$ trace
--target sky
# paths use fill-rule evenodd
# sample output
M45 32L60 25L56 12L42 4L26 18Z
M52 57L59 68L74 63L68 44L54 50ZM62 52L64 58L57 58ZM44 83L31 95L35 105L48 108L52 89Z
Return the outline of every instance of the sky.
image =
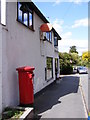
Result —
M55 1L57 2L34 2L35 4L44 15L50 22L53 26L55 29L59 34L61 36L62 40L59 40L58 45L60 53L61 52L69 52L70 47L74 45L76 46L77 50L79 53L79 55L82 55L83 52L88 50L88 2L78 2L81 0L76 0L76 3L75 1L73 2L61 2L58 0Z
M59 51L62 52L69 52L70 47L74 45L76 46L77 50L79 53L79 55L82 55L83 52L88 50L88 0L68 0L69 2L65 2L66 0L32 0L44 15L50 22L59 34L61 36L62 40L59 40L58 43ZM5 5L6 4L4 4L5 0L2 0L2 4L4 5L2 8L1 20L3 24L6 24L6 21L2 18L6 16L5 11L5 9L3 9ZM71 1L75 1L74 2L70 2ZM47 1L49 2L46 2Z

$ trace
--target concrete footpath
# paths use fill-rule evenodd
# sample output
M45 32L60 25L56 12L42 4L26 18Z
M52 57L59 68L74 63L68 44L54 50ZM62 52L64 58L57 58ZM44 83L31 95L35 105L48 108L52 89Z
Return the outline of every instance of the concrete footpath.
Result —
M85 105L87 112L88 113L89 112L88 101L88 74L80 74L82 75L78 75L80 76L80 80L82 92Z
M86 120L86 116L87 117L85 113L85 110L82 98L80 88L80 84L79 86L80 80L78 76L69 75L71 76L66 76L62 77L62 79L61 83L53 83L47 87L35 97L35 112L36 116L35 117L39 119L44 118L52 118L50 119L55 118L76 118L76 120L78 120L78 118L81 118Z

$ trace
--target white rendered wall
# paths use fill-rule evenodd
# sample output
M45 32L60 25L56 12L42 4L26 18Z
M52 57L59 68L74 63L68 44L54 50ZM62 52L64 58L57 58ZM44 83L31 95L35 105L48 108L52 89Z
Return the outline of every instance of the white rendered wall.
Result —
M29 29L17 21L17 4L15 3L8 3L7 6L7 23L6 27L3 28L3 107L5 107L9 105L15 105L19 104L19 92L18 79L18 75L16 71L17 66L18 67L25 66L34 66L35 68L35 72L34 70L35 75L34 80L34 93L38 92L39 91L43 88L49 84L54 81L55 77L55 63L53 59L53 64L54 78L50 81L49 82L45 81L45 75L46 59L47 55L49 57L58 57L58 52L57 54L54 50L54 46L53 42L52 44L46 41L45 43L44 41L44 52L45 52L44 56L41 56L40 40L39 31L40 26L43 22L34 12L34 23L35 31L33 31Z
M0 1L0 24L1 22L1 0Z
M0 114L2 111L2 26L0 24Z

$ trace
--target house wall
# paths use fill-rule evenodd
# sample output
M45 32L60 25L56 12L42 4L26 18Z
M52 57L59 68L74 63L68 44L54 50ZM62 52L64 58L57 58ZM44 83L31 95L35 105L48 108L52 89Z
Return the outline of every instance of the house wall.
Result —
M55 75L54 76L52 80L48 82L46 81L45 80L45 75L46 59L47 55L49 57L57 57L58 59L58 53L54 51L54 42L52 42L52 44L46 41L42 43L42 41L40 41L40 36L39 32L40 26L43 22L37 15L38 14L34 13L34 25L35 31L33 31L29 29L17 21L17 4L13 2L11 3L12 2L8 3L7 4L7 14L6 12L7 18L7 23L6 27L3 27L3 52L2 50L3 56L2 60L3 64L3 71L2 69L3 75L2 74L3 84L3 108L9 105L15 105L19 104L19 98L18 73L17 74L16 69L17 67L26 66L33 66L35 67L34 74L35 74L34 81L34 94L39 91L43 88L55 80ZM55 70L54 59L53 61L53 68L54 74L55 74ZM41 54L42 50L43 46L44 47L43 52L44 55Z
M1 22L1 0L0 1L0 24Z
M2 111L2 26L0 24L0 114Z

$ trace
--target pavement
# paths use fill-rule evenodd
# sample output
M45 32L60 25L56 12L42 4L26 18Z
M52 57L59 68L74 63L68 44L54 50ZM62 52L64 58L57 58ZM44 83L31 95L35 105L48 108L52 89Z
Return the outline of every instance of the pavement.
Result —
M90 66L88 69L88 91L90 90ZM90 92L88 92L88 108L88 109L90 113Z
M69 75L71 76L67 75L69 76L62 76L62 81L59 83L55 83L55 82L50 85L43 90L37 95L36 94L35 101L35 112L36 116L35 117L39 119L46 118L46 119L48 118L50 119L55 118L76 118L76 120L80 119L80 118L84 119L85 118L86 120L87 116L86 115L84 106L81 92L80 88L81 84L80 86L80 80L79 76Z
M86 107L87 113L89 112L88 99L88 74L80 74L79 77L80 75L80 80L81 86L83 97Z

